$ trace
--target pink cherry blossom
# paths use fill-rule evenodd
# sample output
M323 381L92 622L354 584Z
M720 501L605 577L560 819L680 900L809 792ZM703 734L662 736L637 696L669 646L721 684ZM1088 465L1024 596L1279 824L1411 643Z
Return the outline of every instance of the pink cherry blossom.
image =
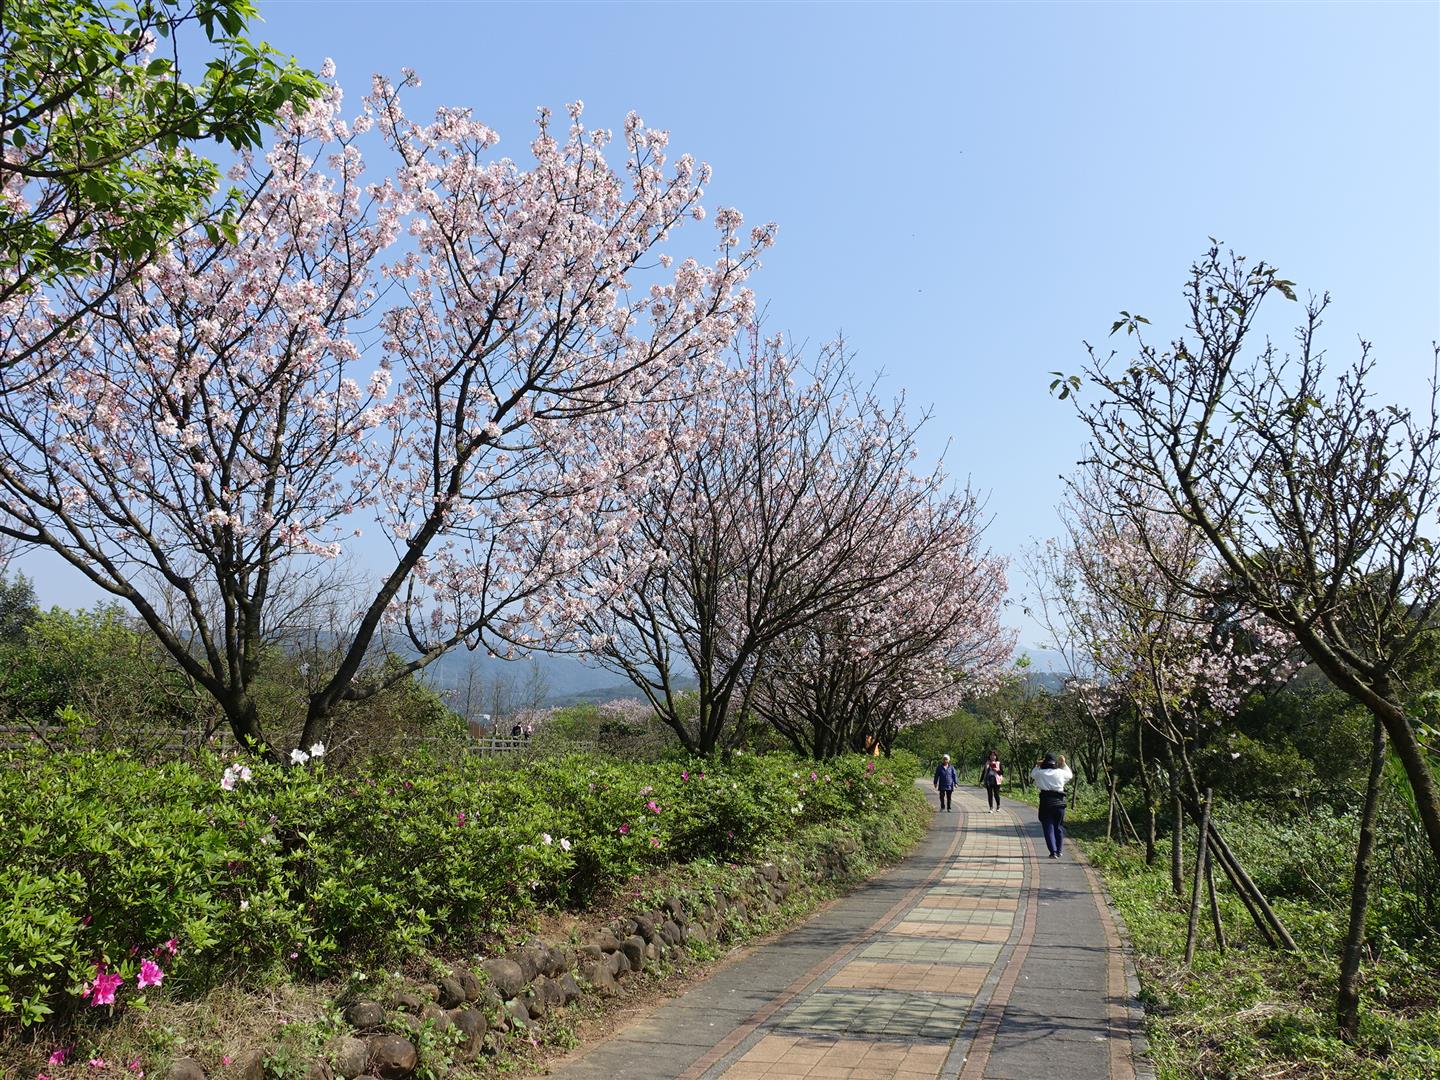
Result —
M337 710L403 681L446 650L467 645L509 655L567 637L640 566L607 563L666 447L656 411L704 382L756 306L747 281L775 236L769 224L744 233L742 215L729 207L700 227L710 167L668 148L668 136L631 117L614 140L581 123L577 102L568 127L545 111L518 150L498 152L499 135L466 107L443 106L425 121L408 117L402 100L419 81L409 74L399 88L380 78L348 117L339 85L280 122L265 152L242 156L230 174L239 193L233 239L213 238L197 225L114 290L110 265L58 295L21 291L0 303L0 326L19 362L0 372L0 497L11 525L70 558L97 588L138 599L157 638L187 675L228 702L251 697L253 665L233 663L251 623L283 624L288 593L258 583L331 576L363 531L387 557L362 580L332 663L311 662L304 730L276 756L314 761ZM265 742L256 712L232 706L228 721L238 737ZM369 663L376 646L403 639L391 665ZM213 612L246 609L244 627Z

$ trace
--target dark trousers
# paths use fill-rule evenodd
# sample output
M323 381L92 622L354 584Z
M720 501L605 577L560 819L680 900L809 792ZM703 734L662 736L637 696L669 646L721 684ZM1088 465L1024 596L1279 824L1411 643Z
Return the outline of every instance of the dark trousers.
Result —
M950 810L953 790L949 788L939 788L940 805L942 810Z
M987 794L987 806L994 809L1000 809L1000 798L999 785L987 784L985 786Z
M1045 799L1042 792L1042 801L1039 811L1039 818L1045 838L1047 849L1052 853L1057 855L1061 853L1064 833L1065 804L1063 800L1050 801Z

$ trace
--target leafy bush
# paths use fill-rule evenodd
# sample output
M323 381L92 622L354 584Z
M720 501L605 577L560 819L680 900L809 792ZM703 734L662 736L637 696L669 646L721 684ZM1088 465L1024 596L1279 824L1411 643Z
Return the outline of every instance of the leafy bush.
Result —
M343 964L383 959L442 933L450 939L500 928L539 905L580 906L639 871L695 859L740 860L797 831L896 811L915 799L913 759L843 758L820 767L787 755L737 756L730 762L674 759L648 764L580 754L510 766L480 759L372 761L342 772L318 760L303 768L231 762L212 756L158 767L106 753L36 754L17 756L0 769L0 966L0 1016L29 1026L59 1010L108 996L96 976L121 977L122 997L134 994L146 963L173 985L200 984L239 965L325 975Z

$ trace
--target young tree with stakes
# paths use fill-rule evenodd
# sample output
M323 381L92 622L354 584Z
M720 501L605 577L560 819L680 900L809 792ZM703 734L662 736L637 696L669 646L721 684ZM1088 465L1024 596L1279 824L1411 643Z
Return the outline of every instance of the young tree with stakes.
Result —
M1376 364L1369 344L1362 341L1358 360L1332 380L1316 339L1329 296L1308 301L1292 355L1265 341L1252 359L1245 356L1264 302L1276 293L1294 300L1294 286L1263 263L1253 265L1214 246L1192 269L1186 290L1188 331L1165 348L1146 340L1147 319L1124 312L1111 329L1135 337L1138 355L1123 364L1091 347L1087 377L1097 396L1074 399L1093 440L1095 461L1118 478L1119 485L1176 514L1199 530L1224 574L1192 586L1199 597L1217 598L1216 586L1292 634L1310 660L1375 719L1377 747L1387 736L1404 768L1433 857L1440 862L1440 791L1427 749L1405 705L1405 674L1431 634L1440 594L1440 550L1433 538L1440 501L1440 401L1433 376L1423 412L1376 405L1367 384ZM1358 966L1363 936L1374 814L1384 753L1375 751L1367 790L1341 981L1340 1032L1353 1037L1358 1020ZM1056 382L1065 397L1083 382L1074 376Z

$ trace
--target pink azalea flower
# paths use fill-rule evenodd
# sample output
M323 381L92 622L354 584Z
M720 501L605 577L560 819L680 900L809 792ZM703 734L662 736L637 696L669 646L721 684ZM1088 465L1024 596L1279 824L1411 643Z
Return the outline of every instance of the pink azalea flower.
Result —
M222 1066L227 1067L231 1065L232 1059L230 1055L222 1055Z
M103 965L97 965L97 974L87 993L90 997L92 1006L113 1005L115 1000L115 994L124 981L124 977L118 973L107 973Z
M143 1071L141 1068L141 1062L140 1058L136 1057L127 1064L127 1069L138 1074L143 1077Z
M648 800L645 808L658 815L661 811L660 808L655 800Z
M102 1058L96 1057L89 1060L88 1064L91 1069L101 1069L108 1068L108 1063Z
M627 835L630 831L630 826L626 823L622 823L618 830L621 835Z
M152 960L148 959L142 962L137 980L137 988L142 990L151 986L158 986L162 983L164 976L163 970Z
M70 1048L58 1048L49 1055L48 1064L53 1065L60 1065L64 1064L70 1051Z
M458 812L456 821L457 827L464 827L467 819L465 811L462 810Z
M649 841L651 848L657 848L661 845L659 839L655 837L651 837Z
M50 1080L52 1079L45 1074L41 1073L37 1075L36 1080Z
M682 780L688 781L689 777L688 771L682 771L681 776Z
M178 940L174 938L170 938L160 946L172 957L176 955L178 951Z
M817 781L818 777L816 772L812 771L810 775L810 779L812 782Z

